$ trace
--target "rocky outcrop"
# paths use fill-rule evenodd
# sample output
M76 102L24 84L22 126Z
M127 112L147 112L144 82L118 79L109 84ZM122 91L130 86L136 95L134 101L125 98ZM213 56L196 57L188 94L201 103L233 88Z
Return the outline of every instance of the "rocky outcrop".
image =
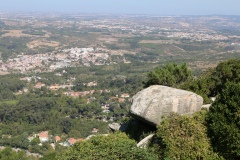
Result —
M149 135L140 141L137 145L137 147L144 148L146 148L150 141L152 140L153 136L155 136L155 134L151 134Z
M88 140L95 136L108 136L110 134L99 134L97 135L89 135L89 136L84 139L87 140Z
M203 107L201 108L209 109L211 105L212 104L206 104L201 106Z
M113 129L111 130L116 131L120 129L121 125L118 123L112 123L108 125L110 129Z
M159 125L161 121L163 116L167 115L172 112L175 112L182 115L185 114L191 114L197 111L201 110L201 109L203 102L203 98L200 96L192 92L187 91L169 87L158 85L153 85L139 92L132 98L133 102L130 110L130 114L134 117L140 120L148 123L154 126Z

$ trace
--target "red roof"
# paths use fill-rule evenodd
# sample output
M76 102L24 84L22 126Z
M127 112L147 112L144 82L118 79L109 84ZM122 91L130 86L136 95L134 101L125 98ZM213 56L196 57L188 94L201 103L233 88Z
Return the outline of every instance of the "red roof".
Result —
M73 145L74 144L76 143L76 139L72 138L70 138L69 137L68 142Z
M71 145L75 144L77 142L85 140L82 138L74 139L76 138L69 138L68 141Z
M55 141L60 141L61 139L59 136L55 136Z
M39 133L39 138L49 137L48 132L49 131L41 131L43 132Z

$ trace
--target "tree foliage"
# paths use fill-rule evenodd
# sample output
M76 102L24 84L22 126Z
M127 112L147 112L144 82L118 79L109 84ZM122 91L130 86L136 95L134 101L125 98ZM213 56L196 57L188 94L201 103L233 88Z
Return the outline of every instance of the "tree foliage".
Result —
M147 81L144 82L144 87L147 87L151 85L156 85L175 86L185 81L192 76L191 72L188 68L186 63L180 64L182 65L178 65L175 63L170 63L166 65L165 66L156 68L155 70L149 72L147 76Z
M4 149L0 151L0 160L35 160L38 159L31 156L27 156L25 152L25 151L22 150L18 152L14 151L9 147L8 147L4 148Z
M206 103L210 103L211 102L209 98L209 97L213 97L220 93L224 87L227 82L239 82L240 80L240 60L238 59L230 59L230 60L222 62L215 68L214 69L210 69L206 71L199 77L194 79L190 79L181 85L180 88L183 89L192 91L200 95L204 98L204 102Z
M159 154L162 159L180 159L178 160L195 159L199 160L206 159L220 159L216 154L212 152L211 145L206 133L206 128L203 123L204 123L204 113L200 113L196 114L192 117L188 116L181 116L177 114L172 113L168 117L164 119L158 127L157 134L159 141Z
M209 111L207 118L209 133L213 145L215 150L217 151L227 159L240 159L240 84L228 83L227 83L225 88L219 95L216 100L210 108Z
M181 84L179 88L186 90L188 90L194 92L199 95L203 97L204 101L204 103L211 103L211 101L209 97L216 96L216 89L215 91L216 85L216 80L213 78L212 73L213 75L213 70L209 69L210 70L205 71L202 75L197 78L195 78L189 79L182 84Z
M240 59L230 59L230 60L222 62L216 67L215 71L211 77L216 81L216 87L215 89L219 92L221 92L222 88L224 88L225 84L228 82L239 82L240 80Z
M13 93L14 92L16 92L22 89L26 86L26 82L22 81L18 79L17 75L8 75L4 76L1 76L0 81L0 100L9 99L15 99L15 97Z
M110 134L107 136L101 135L103 136L96 136L86 141L83 141L76 144L68 150L59 156L58 157L57 159L66 160L96 160L100 159L103 160L116 159L120 159L137 160L135 159L144 160L154 160L158 158L155 154L151 153L146 150L139 148L136 147L136 142L133 140L129 139L127 135L123 133L117 133L115 134Z
M37 152L41 150L41 147L37 145L37 142L32 144L28 141L27 137L31 134L42 131L47 130L51 131L51 134L56 135L60 135L65 134L69 137L79 138L86 137L91 134L93 128L98 128L100 133L107 133L108 128L106 123L97 119L101 112L100 106L93 103L82 102L80 98L72 98L64 96L53 96L47 95L50 97L35 97L32 95L22 95L20 99L16 100L16 104L9 104L4 102L0 104L0 118L1 124L0 135L11 135L11 138L4 138L0 139L0 144L5 145L27 149L30 144L34 146Z

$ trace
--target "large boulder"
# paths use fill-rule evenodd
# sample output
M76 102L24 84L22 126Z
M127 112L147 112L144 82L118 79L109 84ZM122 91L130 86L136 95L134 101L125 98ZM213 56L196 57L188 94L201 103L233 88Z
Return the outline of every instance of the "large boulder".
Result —
M181 115L186 114L191 114L197 111L201 110L201 109L203 102L203 98L200 96L192 92L187 91L160 85L153 85L139 92L132 98L133 102L130 110L130 114L134 117L138 119L148 123L154 126L159 125L161 121L163 116L167 115L172 112L175 112Z

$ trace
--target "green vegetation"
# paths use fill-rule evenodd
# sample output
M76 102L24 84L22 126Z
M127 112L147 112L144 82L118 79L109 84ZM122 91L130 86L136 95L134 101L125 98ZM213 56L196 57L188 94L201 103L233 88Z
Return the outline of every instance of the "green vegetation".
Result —
M205 103L211 103L210 97L214 97L221 92L227 82L232 82L236 83L240 81L240 59L232 59L227 61L221 62L216 68L207 70L201 75L197 77L193 77L191 72L188 67L185 63L178 65L175 63L170 63L162 67L158 67L155 69L149 72L147 76L147 80L143 82L145 87L156 84L160 85L171 86L195 92L203 97Z
M30 39L25 37L21 38L11 37L2 37L4 38L0 38L0 52L2 53L1 56L2 60L5 61L10 58L16 58L13 56L15 56L22 53L22 52L26 52L28 49L26 45L30 40Z
M159 67L154 70L149 72L148 75L148 79L144 83L144 87L147 87L151 85L156 85L156 84L160 85L171 86L175 86L184 82L188 79L191 78L191 72L188 68L186 63L180 64L182 65L178 65L175 63L170 63L172 64L168 64L161 68L162 67Z
M14 151L9 147L7 147L2 150L0 150L0 160L37 160L37 158L32 156L27 156L25 152L26 151L20 150L22 151Z
M42 130L50 130L54 134L60 134L64 133L74 137L85 137L89 135L94 127L99 128L100 132L106 133L105 123L100 121L94 120L95 118L93 117L99 118L95 115L101 115L101 111L100 106L95 103L86 104L86 100L82 99L74 99L67 97L62 97L22 97L19 99L17 104L10 104L2 103L0 107L1 107L0 118L1 122L5 122L1 126L1 133L16 136L20 134L24 131L28 132L30 134L33 132L38 132ZM93 118L91 121L87 121L86 118ZM13 129L17 126L17 129ZM76 127L80 125L82 127ZM79 134L74 134L77 132Z
M240 155L239 150L239 128L240 63L239 59L224 60L231 58L239 57L239 39L235 36L239 34L239 29L234 24L239 21L239 17L222 17L220 22L216 17L205 20L201 16L201 22L197 16L192 19L185 17L148 17L123 16L121 21L116 20L117 15L109 17L105 15L97 18L91 15L74 17L67 15L46 17L36 16L23 16L13 15L13 18L4 17L0 22L0 69L4 73L7 69L10 75L0 76L0 146L6 146L17 147L44 155L40 160L69 159L158 159L222 159L239 159ZM133 119L129 118L130 97L135 94L143 88L156 84L165 85L195 92L204 98L204 103L212 103L210 97L218 97L208 111L203 111L192 116L182 116L173 114L165 118L161 125L156 129ZM28 58L23 58L19 55L52 54L57 57L64 49L77 48L93 47L95 52L108 53L109 59L104 60L104 65L94 65L94 61L90 61L90 67L82 66L83 59L74 60L70 55L67 59L47 58L39 62L46 66L37 65L36 69L43 69L41 73L37 73L34 69L25 74L11 74L19 72L10 68L18 60L23 61L27 59L30 63L20 66L22 72L28 67L35 66L36 59ZM99 134L105 134L109 132L108 123L117 122L122 122L129 124L124 133L117 133L106 136L97 136L87 141L80 142L67 149L59 143L70 137L77 138L84 138L92 134L93 128L97 128ZM62 140L56 143L55 152L50 143L54 143L53 136L49 142L40 144L39 136L30 141L28 137L47 130L51 136L60 135ZM14 152L9 148L0 151L0 159L32 159L32 157L27 157L23 151ZM158 136L146 151L136 147L136 142L154 131ZM71 61L71 67L62 68L48 73L51 63L66 61ZM168 28L177 28L178 22L191 23L191 33L189 35L184 26L173 30ZM68 96L69 92L89 92L91 89L94 93L74 97ZM73 85L73 87L63 87L57 90L51 90L50 85ZM192 32L200 24L207 29L200 31ZM30 82L19 80L26 77L32 77ZM38 88L34 85L39 82L46 85ZM123 93L130 94L129 98L121 97ZM231 22L231 28L226 28L225 23ZM98 82L93 86L86 86L90 82ZM34 49L28 48L32 41ZM60 46L49 44L54 41ZM171 18L175 23L169 23ZM228 40L223 40L225 34ZM165 28L157 28L162 25ZM213 22L218 22L216 26Z
M158 144L153 145L162 159L222 159L223 157L227 159L239 159L239 141L240 137L239 114L239 103L240 87L239 82L240 64L240 60L236 59L221 62L216 68L204 72L200 77L196 78L191 77L181 83L175 83L177 82L172 80L176 77L181 77L181 72L170 72L173 74L169 74L169 66L176 66L178 65L168 64L162 68L158 68L159 72L156 69L148 73L148 82L144 84L171 84L173 86L194 91L204 97L205 102L210 102L210 96L217 96L217 99L210 108L209 112L207 111L202 111L191 116L181 116L173 114L165 118L159 126L157 132ZM169 80L168 83L162 80ZM222 157L218 157L217 153ZM169 76L171 78L164 78ZM169 83L173 81L174 83Z
M13 100L15 99L15 95L13 93L23 89L26 85L27 84L23 81L19 80L19 79L17 75L8 75L4 76L1 76L0 81L0 101L5 100ZM9 103L10 103L10 101L6 102Z
M207 44L203 45L204 44L196 44L192 43L194 44L183 44L179 45L181 44L176 44L176 47L177 45L180 49L181 48L186 51L200 51L209 49L213 46L211 46Z
M157 137L159 140L159 144L158 148L161 159L177 159L181 160L190 159L197 159L195 160L206 159L216 160L220 159L212 150L210 141L206 134L207 130L204 124L205 110L199 113L195 113L192 117L186 116L182 116L175 114L170 114L169 117L165 118L158 127L157 133Z
M1 76L0 83L1 91L0 114L1 127L0 134L2 138L0 142L1 145L21 148L44 155L43 159L53 158L64 159L70 159L74 157L94 159L105 155L108 159L115 156L119 156L118 159L123 159L127 156L137 159L156 159L156 155L161 159L167 158L180 159L222 159L217 154L227 159L234 159L239 158L238 148L239 130L238 102L240 90L238 85L240 69L238 59L221 62L216 68L206 71L199 77L193 77L186 63L179 64L171 63L153 70L147 74L147 79L144 83L145 87L156 84L166 85L191 90L203 96L205 100L209 100L210 96L217 96L218 98L209 111L203 111L194 115L191 117L187 116L171 115L164 120L158 128L156 132L158 141L151 144L147 151L132 147L137 143L132 138L138 141L150 133L155 131L153 128L144 126L140 123L133 120L128 121L128 126L125 132L130 136L118 133L107 136L99 136L95 137L91 140L78 143L67 151L61 146L57 145L54 152L49 143L43 143L41 147L38 144L40 139L36 138L31 142L28 141L28 136L48 129L52 135L59 135L65 137L70 137L79 138L86 137L91 134L93 128L98 128L100 133L109 133L107 123L101 120L113 118L118 121L122 121L124 117L128 116L130 102L128 101L121 103L114 101L113 97L122 93L128 93L132 95L141 89L143 73L141 64L121 64L110 66L71 68L67 68L56 70L55 73L63 73L60 77L49 73L42 73L38 74L42 79L29 82L18 80L22 75L9 75ZM62 94L69 89L61 89L57 91L51 91L45 86L39 89L32 87L39 81L49 86L55 83L63 84L74 76L74 85L73 90L77 91L92 90L96 90L91 96L71 98ZM102 113L101 104L109 103L109 113ZM83 84L92 81L98 81L98 86L87 86ZM13 94L24 88L29 88L28 92L18 95ZM96 91L103 89L107 89L111 92L100 93ZM90 153L91 149L93 154L80 154L83 153ZM231 136L226 138L226 134ZM60 157L58 155L63 152ZM113 137L116 137L113 142Z
M136 143L135 141L128 138L128 136L123 133L117 133L113 134L109 134L108 136L99 136L93 137L89 140L81 142L78 143L62 154L55 159L70 160L74 160L72 159L79 160L96 160L100 159L102 160L117 159L122 160L126 159L133 160L139 159L140 160L153 160L158 159L156 154L150 152L150 151L136 147Z
M105 43L103 44L108 48L112 50L119 50L121 48L119 46L115 44Z
M37 30L25 30L27 31L23 31L22 33L31 35L42 36L46 34L45 32Z
M207 125L209 129L209 134L214 150L218 152L227 159L239 159L240 157L240 104L240 86L239 82L237 83L232 83L228 82L224 88L219 95L218 95L216 100L210 108L208 113L207 116Z
M209 98L210 97L214 97L220 93L228 81L229 82L238 83L240 80L240 60L238 59L233 59L226 61L222 62L215 68L207 71L203 73L200 77L192 79L190 79L181 85L180 88L192 91L200 95L204 98L205 103L207 103L211 102Z

